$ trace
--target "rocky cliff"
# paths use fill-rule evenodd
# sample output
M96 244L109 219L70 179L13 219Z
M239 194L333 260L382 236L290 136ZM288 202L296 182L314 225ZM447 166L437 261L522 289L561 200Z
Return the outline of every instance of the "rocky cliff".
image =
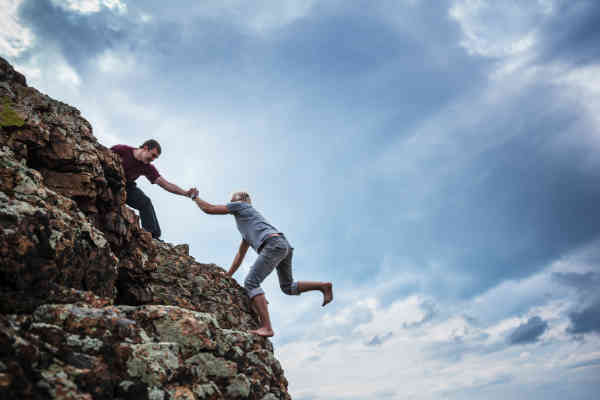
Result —
M90 125L75 108L55 100L26 85L26 78L0 57L0 399L163 399L289 399L286 380L269 340L248 334L247 330L258 325L242 288L216 265L199 263L189 256L187 245L174 246L154 240L140 228L138 218L125 204L123 171L118 157L96 140Z

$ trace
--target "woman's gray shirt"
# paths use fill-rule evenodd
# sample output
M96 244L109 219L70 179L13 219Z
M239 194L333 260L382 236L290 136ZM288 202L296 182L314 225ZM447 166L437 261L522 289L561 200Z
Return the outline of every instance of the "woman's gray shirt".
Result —
M257 251L268 236L272 234L281 233L264 218L259 212L255 210L251 204L240 201L228 203L226 206L230 213L233 214L236 220L237 227L243 238L253 248Z

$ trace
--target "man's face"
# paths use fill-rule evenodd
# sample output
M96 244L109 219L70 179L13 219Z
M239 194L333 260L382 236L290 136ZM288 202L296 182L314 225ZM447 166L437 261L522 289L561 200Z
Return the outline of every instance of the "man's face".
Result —
M155 148L150 150L149 151L147 147L143 147L142 158L142 162L148 164L155 160L160 155L157 148Z

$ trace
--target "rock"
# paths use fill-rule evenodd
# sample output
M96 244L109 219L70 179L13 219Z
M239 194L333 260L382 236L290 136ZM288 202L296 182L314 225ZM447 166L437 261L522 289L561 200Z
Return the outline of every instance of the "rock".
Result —
M238 374L235 378L231 380L231 382L227 388L227 394L228 398L247 398L250 392L251 385L247 377L242 374Z
M20 73L14 70L14 69L7 61L0 57L0 82L14 83L22 86L26 86L26 80L24 76Z
M257 327L257 318L251 310L245 291L218 266L198 262L190 256L188 244L173 245L155 240L141 228L136 213L125 205L124 177L119 158L95 139L90 125L75 108L55 100L26 85L26 78L0 57L0 287L0 399L177 399L182 400L243 398L254 399L289 399L286 379L269 340L249 334L246 330Z

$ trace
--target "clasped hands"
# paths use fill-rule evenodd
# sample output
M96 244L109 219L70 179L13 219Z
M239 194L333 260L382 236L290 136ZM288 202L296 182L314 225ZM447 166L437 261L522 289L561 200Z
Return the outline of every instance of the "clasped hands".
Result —
M191 199L195 199L199 194L199 192L197 188L192 188L187 191L186 190L185 196L191 198Z

